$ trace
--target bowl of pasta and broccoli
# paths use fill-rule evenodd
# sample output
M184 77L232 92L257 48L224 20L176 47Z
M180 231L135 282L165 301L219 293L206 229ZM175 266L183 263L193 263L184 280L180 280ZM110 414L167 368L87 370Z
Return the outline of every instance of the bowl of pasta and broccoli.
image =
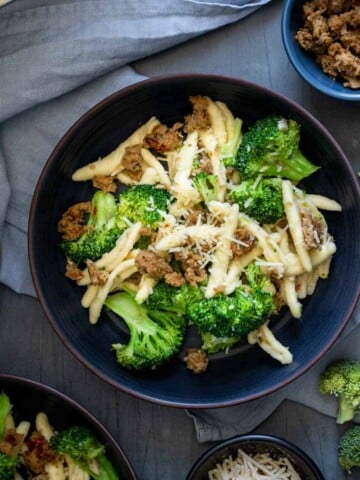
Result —
M107 480L136 480L136 476L122 449L96 418L75 401L58 391L41 383L17 376L0 374L0 476L2 480L42 478L81 480L100 478Z
M358 296L359 274L352 259L358 257L359 247L353 240L360 233L358 185L350 164L332 136L308 111L277 93L242 80L211 75L182 75L146 80L107 97L77 121L56 146L41 175L33 199L29 223L29 256L35 287L42 306L56 332L78 359L109 383L136 396L165 405L199 408L233 405L256 398L282 387L306 371L329 349L348 322ZM339 294L339 284L345 289Z

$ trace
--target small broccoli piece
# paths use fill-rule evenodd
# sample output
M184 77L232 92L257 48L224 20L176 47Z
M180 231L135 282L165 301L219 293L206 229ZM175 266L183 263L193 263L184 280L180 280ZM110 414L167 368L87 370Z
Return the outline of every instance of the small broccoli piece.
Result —
M67 455L85 472L92 478L96 480L118 480L118 476L112 464L105 454L105 446L99 442L97 438L88 430L84 427L80 426L73 426L65 430L61 431L52 437L50 441L52 447L55 452L60 455ZM94 471L94 461L96 464L96 471Z
M239 205L240 211L245 213L256 220L261 224L271 224L275 223L285 215L282 197L282 186L280 178L266 178L257 182L253 180L245 180L233 188L228 195L228 200Z
M187 305L196 300L203 298L203 294L198 287L193 287L186 283L180 287L174 287L164 282L159 282L154 288L152 293L148 298L146 302L147 307L151 310L163 310L184 315L186 312Z
M241 341L242 337L233 336L227 337L218 337L208 332L200 332L201 338L203 342L201 348L209 354L214 354L226 350L230 348Z
M153 185L143 184L145 185L136 185L130 187L120 194L119 201L119 214L120 218L125 218L133 223L140 222L152 229L156 229L158 223L163 220L163 213L168 211L170 196L169 192L163 188L158 188Z
M187 309L187 314L189 318L198 328L202 332L207 332L219 337L238 337L241 339L245 338L247 334L256 329L266 322L270 315L276 311L276 307L274 297L275 290L268 276L260 272L260 267L254 264L250 264L245 270L244 281L246 281L235 290L232 295L228 295L219 294L211 298L207 298L191 303Z
M231 139L227 143L221 147L220 151L221 157L226 167L234 167L236 164L236 154L239 148L241 142L242 134L241 130L242 128L242 122L240 118L235 118L233 127L233 135Z
M342 424L351 420L360 409L360 360L342 359L330 364L320 376L319 387L320 393L324 395L333 395L337 397L339 401L338 406L337 423Z
M164 311L159 309L151 310L145 305L141 305L136 302L132 295L126 292L120 292L108 297L105 302L105 306L121 317L129 328L130 336L129 342L125 345L119 344L114 344L113 347L116 351L117 359L120 364L125 367L133 370L152 369L156 368L167 361L179 351L182 345L184 338L186 325L184 316L178 314L170 311Z
M5 431L5 424L7 415L11 412L12 406L9 399L8 395L3 392L0 395L0 438L2 437Z
M16 468L18 466L19 462L19 457L18 455L14 456L10 456L0 451L0 480L13 480Z
M198 191L203 201L207 204L211 201L215 201L218 200L219 187L217 175L211 175L205 172L201 172L194 177L193 182L195 187Z
M236 164L235 168L239 170L243 178L250 178L258 175L287 178L295 182L297 182L313 173L319 168L306 159L299 149L300 135L300 125L294 120L287 120L278 116L269 116L259 120L243 135L242 142L236 156Z
M345 434L340 438L338 446L338 458L340 466L350 474L353 467L360 467L360 426L354 426L345 432Z
M95 261L115 246L117 240L127 227L126 223L120 220L117 216L117 205L114 195L98 190L93 196L91 200L91 208L87 223L88 230L84 233L76 240L71 241L63 240L60 245L65 255L76 263L79 264L88 259Z

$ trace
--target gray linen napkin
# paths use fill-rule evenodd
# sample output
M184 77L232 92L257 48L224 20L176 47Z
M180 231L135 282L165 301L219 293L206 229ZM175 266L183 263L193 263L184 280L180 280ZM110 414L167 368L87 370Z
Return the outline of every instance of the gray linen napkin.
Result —
M0 231L2 247L0 273L0 281L19 293L35 295L28 267L26 239L28 211L37 179L46 160L59 139L77 118L104 97L125 86L143 79L126 64L135 60L165 49L244 17L270 0L234 0L220 3L186 0L122 0L31 0L17 0L0 9Z

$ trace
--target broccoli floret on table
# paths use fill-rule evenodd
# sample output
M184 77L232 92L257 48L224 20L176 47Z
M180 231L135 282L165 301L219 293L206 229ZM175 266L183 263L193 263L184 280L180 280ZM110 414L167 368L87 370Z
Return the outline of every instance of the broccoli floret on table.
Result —
M319 387L320 392L324 395L333 395L338 398L338 406L337 423L342 424L351 420L360 409L360 360L340 359L330 364L320 376Z
M64 455L69 457L85 472L92 478L96 480L118 480L118 476L112 464L105 454L105 447L87 428L80 426L73 426L65 430L61 431L52 437L50 442L53 449L58 455Z
M77 240L63 240L60 245L65 255L77 264L79 264L89 259L95 261L115 246L117 240L127 227L126 223L120 219L117 214L117 204L114 195L99 190L92 196L90 210L87 222L87 229Z
M340 438L338 448L338 458L340 466L350 474L353 467L360 467L360 426L354 426L345 432L345 434Z
M193 182L195 187L198 191L201 197L205 204L207 204L211 201L215 201L218 200L219 188L218 179L217 175L209 174L205 172L201 172L194 177Z
M157 309L152 310L146 305L137 303L132 295L127 292L119 292L108 297L105 302L105 306L123 319L129 329L130 337L127 344L114 344L113 347L116 352L118 362L124 367L132 370L151 369L157 368L175 355L180 349L183 343L185 332L186 324L184 316L174 312Z
M307 159L301 152L299 148L300 136L300 125L294 120L281 118L283 117L272 115L259 120L253 124L243 136L242 141L236 156L235 166L240 172L244 179L258 176L258 175L287 178L295 182L297 182L315 172L318 168Z
M233 203L237 203L240 207L240 211L245 213L256 220L261 224L271 224L275 223L285 215L282 194L282 186L281 179L277 178L265 178L258 181L250 180L245 180L238 185L234 186L228 195L228 200Z
M158 188L152 185L143 184L145 185L136 185L130 187L120 194L119 199L119 205L118 214L120 218L135 223L140 221L143 225L155 230L158 224L163 220L163 214L168 211L170 196L169 192L163 188Z
M254 264L250 264L245 270L244 283L237 288L231 295L218 294L211 298L205 298L195 301L188 305L187 312L188 317L198 328L203 333L210 333L217 337L235 337L242 339L246 337L248 333L258 328L268 320L269 316L276 311L275 299L274 298L275 290L268 276L260 272L260 267Z

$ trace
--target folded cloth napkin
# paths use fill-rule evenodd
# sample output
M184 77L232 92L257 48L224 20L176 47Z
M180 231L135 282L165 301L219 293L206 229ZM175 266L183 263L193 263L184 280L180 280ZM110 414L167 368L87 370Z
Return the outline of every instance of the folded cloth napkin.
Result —
M215 2L198 0L128 0L124 1L114 0L32 0L17 0L0 9L0 187L0 230L2 249L1 254L0 281L19 293L35 295L28 267L26 237L28 212L37 179L46 160L59 139L77 118L101 99L119 89L142 78L126 65L135 60L160 51L227 24L235 22L270 0L232 0Z
M285 399L294 401L298 403L312 408L322 413L333 417L337 416L337 399L333 397L325 397L320 394L318 388L319 376L329 363L336 359L345 358L360 359L360 304L355 311L349 323L340 337L333 347L311 370L287 386L275 392L260 399L235 406L217 409L187 411L188 415L193 419L197 436L199 442L203 442L223 440L239 434L250 432L263 422ZM360 422L360 413L354 418L354 422Z

